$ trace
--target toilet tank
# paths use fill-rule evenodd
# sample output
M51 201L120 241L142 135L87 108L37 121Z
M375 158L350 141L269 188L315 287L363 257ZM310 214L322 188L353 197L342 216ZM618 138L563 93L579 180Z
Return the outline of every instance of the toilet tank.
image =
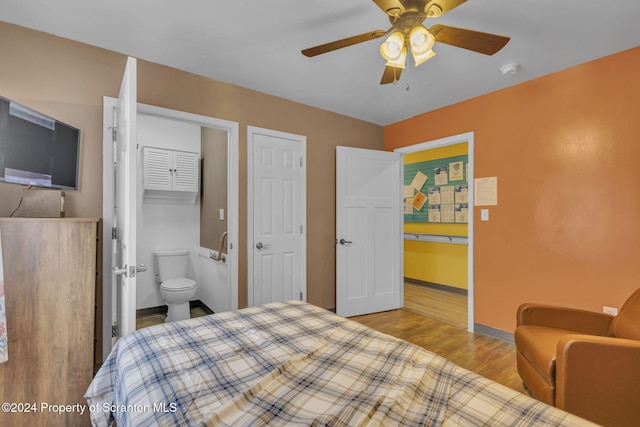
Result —
M183 249L181 250L153 251L156 280L158 284L168 279L186 277L189 255L189 250Z

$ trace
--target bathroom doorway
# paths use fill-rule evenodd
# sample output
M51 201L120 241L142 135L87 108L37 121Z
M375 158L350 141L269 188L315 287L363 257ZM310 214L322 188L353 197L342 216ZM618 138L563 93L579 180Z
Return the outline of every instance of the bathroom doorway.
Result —
M189 249L191 261L189 274L199 283L196 299L215 312L238 309L238 235L239 142L238 123L154 106L138 104L138 121L143 130L138 136L136 149L138 153L137 190L137 265L144 264L143 268L138 270L136 298L140 303L134 302L136 310L155 307L162 303L154 275L152 250L167 249L174 244ZM218 230L221 222L226 229L216 238L201 236L202 216L202 192L198 189L198 194L192 203L161 203L145 200L142 185L142 148L160 145L161 148L195 152L201 157L204 151L210 162L225 164L227 172L225 182L216 183L226 188L222 193L226 198L224 202L216 202L216 215L211 220L214 226L208 227L206 218L203 227ZM110 215L113 209L113 151L111 137L115 99L105 97L103 120L104 125L103 148L103 271L112 270L110 254L112 250ZM113 319L117 319L115 297L110 283L104 283L104 311L103 326L105 332L112 329ZM104 333L103 354L107 355L112 346L111 333ZM214 146L224 146L225 152L218 155L211 154ZM188 134L190 142L184 143L183 136ZM224 233L224 245L220 245ZM207 187L214 185L210 182Z

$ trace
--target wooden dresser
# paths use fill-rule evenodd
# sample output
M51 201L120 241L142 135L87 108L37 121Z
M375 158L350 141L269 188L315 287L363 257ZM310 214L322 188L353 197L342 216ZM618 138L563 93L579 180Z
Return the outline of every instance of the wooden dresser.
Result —
M0 403L7 402L15 404L13 408L22 412L6 412L6 405L0 413L0 426L90 426L87 404L83 396L93 376L95 342L97 243L98 219L68 219L0 218L0 232L2 243L8 340L8 361L0 365ZM53 405L69 405L62 414L55 413L63 407ZM25 413L27 404L32 412ZM84 414L79 413L84 407Z

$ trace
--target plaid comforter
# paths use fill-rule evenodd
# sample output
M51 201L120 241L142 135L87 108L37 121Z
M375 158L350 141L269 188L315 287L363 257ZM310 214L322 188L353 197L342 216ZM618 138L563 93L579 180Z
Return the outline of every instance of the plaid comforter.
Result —
M105 426L114 418L119 426L190 426L200 425L223 426L438 426L589 425L585 421L539 402L455 365L449 361L412 344L386 335L309 304L291 301L165 324L139 330L119 340L86 392L94 425Z

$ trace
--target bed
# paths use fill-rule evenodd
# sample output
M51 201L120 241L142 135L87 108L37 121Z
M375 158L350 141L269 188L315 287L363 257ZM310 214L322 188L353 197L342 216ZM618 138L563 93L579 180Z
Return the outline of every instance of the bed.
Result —
M118 341L85 393L94 426L108 426L115 420L118 427L133 426L379 426L443 426L466 425L512 426L517 425L564 426L593 425L586 421L540 402L462 368L422 348L379 332L320 308L303 302L289 301L143 328Z

